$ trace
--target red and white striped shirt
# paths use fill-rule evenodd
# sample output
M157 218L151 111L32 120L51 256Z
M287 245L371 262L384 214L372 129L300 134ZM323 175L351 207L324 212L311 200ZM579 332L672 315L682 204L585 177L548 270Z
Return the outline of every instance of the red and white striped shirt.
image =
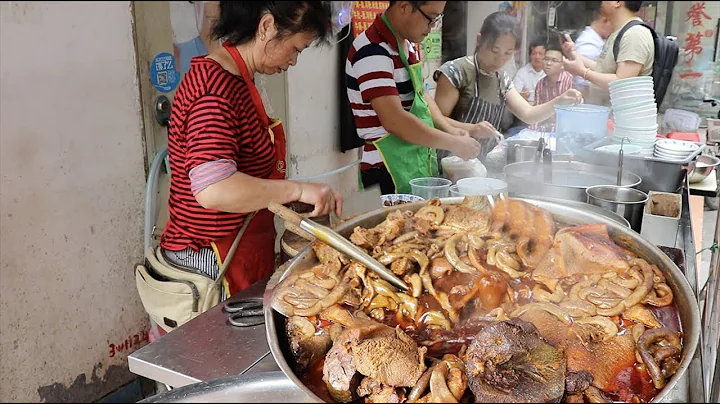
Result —
M543 104L551 101L568 90L572 88L573 78L572 74L563 70L554 83L549 76L546 76L539 81L536 87L535 94L535 105ZM545 121L531 125L530 124L530 129L536 129L541 125L555 124L554 116Z
M247 214L222 212L201 207L194 195L207 185L238 171L257 178L270 178L275 168L275 148L266 129L262 125L258 114L252 101L247 83L241 77L230 73L214 61L201 56L192 59L190 69L183 78L174 98L168 134L168 149L171 172L169 200L169 219L161 238L161 248L172 251L181 251L187 248L197 250L238 230L243 224Z
M354 40L348 54L345 70L347 94L353 113L358 136L367 141L377 140L388 133L383 127L377 114L372 108L370 100L382 96L399 96L403 109L410 111L414 98L414 92L410 76L403 64L397 49L397 42L394 36L378 15L372 25ZM365 143L363 150L361 169L366 170L370 168L384 166L381 157L374 145ZM419 56L410 42L406 40L409 50L408 63L413 64L419 62Z

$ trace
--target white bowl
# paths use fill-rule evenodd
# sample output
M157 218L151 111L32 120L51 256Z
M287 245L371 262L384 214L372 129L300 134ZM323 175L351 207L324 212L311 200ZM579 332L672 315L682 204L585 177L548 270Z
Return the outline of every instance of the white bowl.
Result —
M652 76L637 76L632 78L620 79L609 82L609 88L612 89L618 88L631 85L642 84L650 83L653 84L653 80Z
M657 109L657 105L654 99L650 99L638 102L627 104L619 105L613 105L612 108L613 113L625 111L627 112L631 111L636 112L642 109L653 108Z
M686 152L689 154L697 150L700 146L693 142L671 139L659 139L656 143L656 148L664 149L670 152Z
M622 145L623 155L634 155L638 154L642 151L642 147L639 145L628 144L626 143ZM607 153L618 155L621 148L621 144L612 144L610 145L602 146L595 149L595 151Z
M458 189L459 192L466 195L496 195L507 192L508 188L508 184L504 181L498 179L482 177L469 177L457 181Z
M622 86L610 87L609 91L611 95L616 94L621 92L638 90L647 91L653 91L654 93L654 88L653 84L648 82L649 83L642 83L630 84Z
M614 91L610 91L610 95L611 101L630 96L637 96L641 95L649 98L654 96L654 91L652 87L648 88L636 88L624 88Z
M652 104L654 105L649 105L641 108L637 108L618 110L613 110L613 117L621 117L638 114L647 115L653 114L657 115L657 110L656 105Z
M693 153L694 152L686 151L672 151L658 147L656 143L654 150L656 151L667 155L678 156L687 156Z
M640 102L647 102L651 101L655 103L654 95L646 95L640 94L642 95L630 95L611 99L611 104L614 108L632 104Z
M657 131L659 127L657 123L646 126L626 126L617 124L613 127L617 130L628 132L641 132L643 133Z
M657 150L654 152L654 156L661 159L675 161L679 161L687 159L688 155L684 156L682 156L668 155L657 151Z
M420 201L424 201L425 199L419 196L408 194L388 194L380 196L382 207L389 207L402 204L416 202Z
M654 114L650 115L639 115L635 116L631 115L628 117L616 117L614 122L616 126L629 127L648 127L657 122L657 115Z

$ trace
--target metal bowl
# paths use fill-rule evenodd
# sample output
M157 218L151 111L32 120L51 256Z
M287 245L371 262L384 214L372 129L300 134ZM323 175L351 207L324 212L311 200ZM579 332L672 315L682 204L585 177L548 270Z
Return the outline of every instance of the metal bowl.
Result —
M689 175L689 183L696 183L701 182L706 179L717 166L720 165L720 161L717 157L706 155L701 155L697 157L697 158L691 171ZM698 164L702 164L699 168Z
M520 199L551 212L556 221L570 225L601 223L606 225L612 239L620 246L657 265L667 279L668 284L674 294L683 333L683 350L679 369L666 385L655 397L653 402L661 402L670 398L669 395L686 373L698 346L700 335L700 315L697 301L687 280L675 263L657 247L633 231L613 220L575 207L566 206L561 203L555 203L530 199ZM290 346L285 330L285 317L271 307L273 288L283 279L295 271L318 263L309 245L301 251L289 265L284 273L274 275L268 283L264 298L266 332L270 349L273 356L282 372L314 401L324 401L299 379L290 365L293 360ZM335 230L348 238L356 226L373 227L382 222L391 211L398 210L409 210L416 211L425 205L424 201L376 210L359 215L336 226ZM462 203L462 197L440 199L443 204Z

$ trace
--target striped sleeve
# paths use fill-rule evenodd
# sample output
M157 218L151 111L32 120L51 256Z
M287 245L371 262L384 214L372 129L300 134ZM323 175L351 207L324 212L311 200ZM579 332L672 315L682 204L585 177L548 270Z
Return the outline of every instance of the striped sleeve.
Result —
M563 71L561 74L561 79L558 96L559 95L561 95L565 92L572 88L573 79L573 75L567 71Z
M367 44L359 49L354 56L353 61L353 68L357 77L357 81L363 101L368 102L375 98L383 96L398 96L399 94L394 77L394 63L392 58L388 51L381 46L376 44Z
M205 163L221 160L235 160L239 150L238 140L236 136L236 129L233 124L236 120L233 109L227 100L215 95L204 95L197 100L188 111L186 122L187 157L185 163L185 169L189 172L196 167Z

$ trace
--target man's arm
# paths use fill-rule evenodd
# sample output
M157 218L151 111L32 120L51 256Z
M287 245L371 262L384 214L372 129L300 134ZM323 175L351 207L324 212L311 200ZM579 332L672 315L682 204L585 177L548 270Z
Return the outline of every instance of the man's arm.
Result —
M643 66L636 62L628 61L618 63L616 72L615 74L607 73L608 74L601 73L591 70L587 72L586 79L588 81L603 89L609 89L609 83L615 80L639 76Z

